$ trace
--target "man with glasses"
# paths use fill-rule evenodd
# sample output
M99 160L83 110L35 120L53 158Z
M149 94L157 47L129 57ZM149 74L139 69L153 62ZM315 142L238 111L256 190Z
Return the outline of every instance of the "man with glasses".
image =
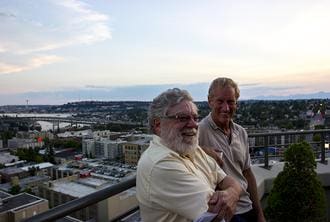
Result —
M233 122L232 118L237 108L237 101L240 95L239 89L236 83L230 78L217 78L210 85L208 97L208 102L212 112L199 123L199 144L206 152L216 160L226 173L240 182L243 192L237 205L236 212L231 222L264 222L265 220L258 196L256 182L254 175L251 169L251 165L248 142L248 137L246 132L243 127Z
M226 175L213 159L206 154L198 145L198 117L197 108L190 95L187 91L174 88L164 92L154 99L149 108L148 118L150 130L154 135L149 147L142 155L139 161L137 169L137 179L136 183L137 191L137 198L139 202L141 217L144 222L166 222L171 221L175 222L198 221L220 221L224 219L228 222L234 213L241 191L240 185L232 178Z

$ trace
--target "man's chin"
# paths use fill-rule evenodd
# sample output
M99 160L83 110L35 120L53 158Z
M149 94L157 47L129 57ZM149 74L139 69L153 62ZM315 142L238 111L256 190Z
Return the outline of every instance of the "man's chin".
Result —
M182 138L182 142L188 145L192 145L197 143L197 139L198 140L196 135L192 136L185 136Z

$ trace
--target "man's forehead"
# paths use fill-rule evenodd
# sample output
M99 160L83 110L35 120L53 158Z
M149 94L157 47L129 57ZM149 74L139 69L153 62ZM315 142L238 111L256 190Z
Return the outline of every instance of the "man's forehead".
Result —
M168 109L168 113L176 114L177 113L187 113L191 114L192 113L197 114L197 109L196 105L193 102L185 100L173 106Z
M229 87L221 88L219 87L217 88L213 91L214 97L219 97L219 98L223 97L228 98L228 97L232 98L231 97L235 98L235 89L233 87L227 86Z

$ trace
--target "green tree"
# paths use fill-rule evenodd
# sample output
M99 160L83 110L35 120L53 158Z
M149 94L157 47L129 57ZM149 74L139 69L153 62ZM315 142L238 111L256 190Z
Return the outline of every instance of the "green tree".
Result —
M44 160L54 164L56 164L54 154L55 156L55 152L53 147L50 146L46 148L45 153Z
M325 217L326 213L326 202L325 193L320 181L319 180L315 171L316 163L314 155L310 145L304 141L300 143L293 144L285 151L284 155L285 163L283 171L275 179L273 187L268 198L268 206L266 209L266 214L268 221L275 222L293 222L297 221L304 222L314 221L312 222L326 221Z
M10 188L9 192L10 194L15 195L19 193L21 189L22 188L18 185L14 185Z

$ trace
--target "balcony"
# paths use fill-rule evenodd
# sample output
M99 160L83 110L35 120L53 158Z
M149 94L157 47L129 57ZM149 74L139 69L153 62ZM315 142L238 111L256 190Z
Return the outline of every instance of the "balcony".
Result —
M252 141L250 145L252 159L262 163L255 164L252 166L257 182L259 199L264 207L266 203L267 196L271 189L274 180L278 174L283 169L284 163L279 161L283 157L281 153L270 153L268 147L279 147L284 149L292 143L298 142L302 140L307 140L313 147L317 160L317 173L326 191L328 205L330 205L330 164L327 163L330 159L326 156L330 153L325 149L329 147L330 133L330 129L323 130L316 130L293 132L263 133L253 134L249 134L249 137ZM45 212L24 220L26 222L56 221L74 212L99 202L129 189L135 186L135 177L131 177L119 183L107 188L77 199L71 201L51 209ZM131 209L127 209L127 212L110 221L118 221L138 210L138 206ZM256 150L261 150L259 149L264 148L261 156L256 155ZM327 216L329 222L330 219L330 210L328 208ZM314 141L312 139L316 134L319 139L320 140Z

